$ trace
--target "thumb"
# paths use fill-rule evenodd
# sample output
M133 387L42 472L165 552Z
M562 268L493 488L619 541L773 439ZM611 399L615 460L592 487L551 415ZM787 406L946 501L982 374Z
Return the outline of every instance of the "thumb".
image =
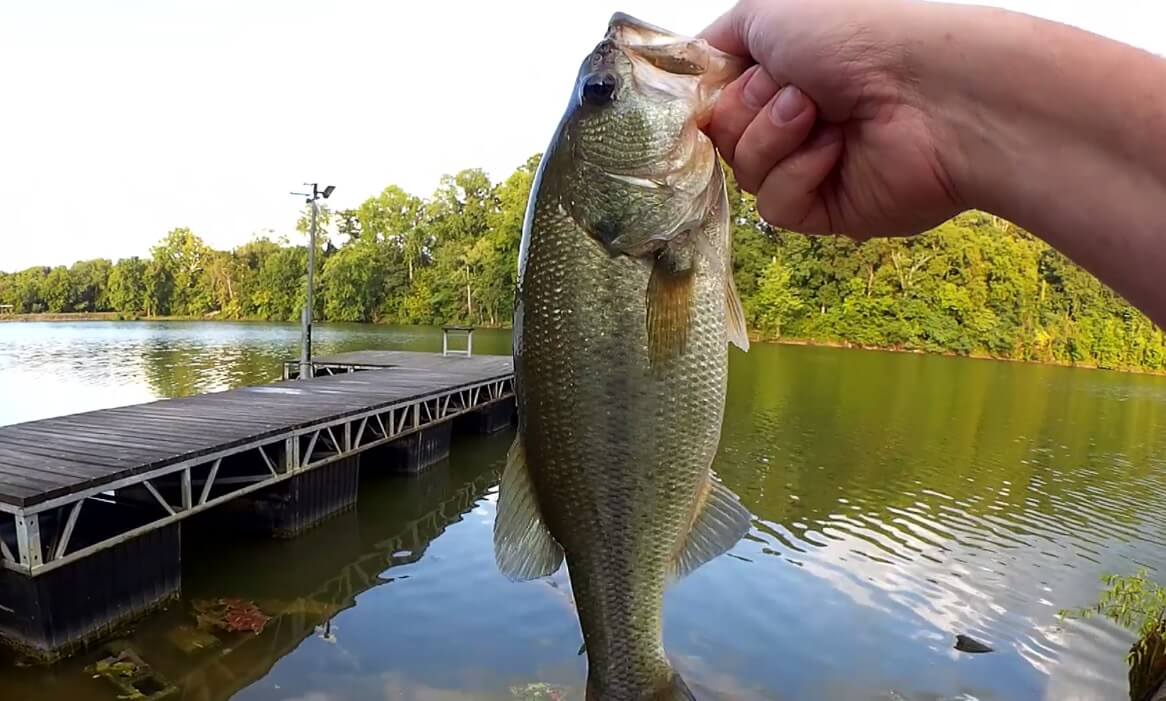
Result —
M712 23L698 34L697 38L703 39L716 48L734 55L744 57L751 57L747 36L747 26L752 15L744 9L745 0L741 0L731 9L720 16Z

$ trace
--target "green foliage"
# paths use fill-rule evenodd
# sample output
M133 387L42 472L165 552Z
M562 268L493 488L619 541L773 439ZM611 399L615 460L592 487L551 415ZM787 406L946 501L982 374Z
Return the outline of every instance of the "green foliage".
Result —
M1133 577L1112 574L1101 577L1105 588L1097 603L1088 607L1063 610L1059 614L1062 619L1086 619L1100 615L1139 635L1127 654L1129 689L1129 698L1133 701L1148 701L1166 686L1166 588L1149 579L1148 571L1142 567Z
M776 336L780 336L783 324L800 312L805 307L791 283L791 275L784 265L775 257L767 267L762 275L756 294L751 299L751 317L756 326L770 330Z
M261 319L291 321L298 318L306 298L307 248L280 247L266 257L257 273L258 281L258 290L254 299L256 315Z
M45 310L52 313L69 312L74 311L76 301L78 296L77 291L67 268L61 266L52 269L45 277L40 288L40 293L44 301Z
M167 313L182 316L201 316L215 308L211 281L208 277L208 267L213 257L213 251L187 228L179 228L171 231L152 251L152 261L157 267L158 280L165 280Z
M380 277L385 267L379 261L380 253L375 244L360 238L341 249L326 261L323 271L323 284L325 303L325 317L331 320L360 322L375 318L379 292L384 288Z
M1166 338L1151 322L1098 281L1034 237L1003 220L978 212L967 212L916 238L871 240L861 245L841 237L808 237L769 227L759 217L752 197L740 191L729 172L728 180L733 240L733 274L754 334L861 346L1091 365L1116 369L1166 370ZM392 184L354 208L336 212L320 208L320 230L334 232L339 248L324 234L318 242L317 319L416 324L451 322L504 326L510 322L514 301L518 247L528 198L540 157L534 154L504 181L494 184L482 170L472 169L443 177L431 197L421 199ZM214 251L188 228L170 230L147 259L81 261L70 268L34 268L0 276L0 304L12 304L16 312L118 311L125 314L201 316L296 321L306 294L307 229L311 210L305 207L296 218L292 241L259 237L231 251Z
M755 333L768 338L786 337L871 347L973 355L1008 359L1090 365L1113 369L1165 370L1163 333L1099 281L1031 235L998 218L977 211L959 215L917 238L874 239L861 244L839 237L808 237L772 228L757 219L750 196L740 194L730 180L730 201L734 216L734 267L737 284Z
M146 275L148 265L138 257L119 260L112 268L109 274L107 287L108 293L107 299L111 308L116 311L124 313L141 311L145 309L146 303Z
M1166 616L1166 588L1150 579L1148 571L1143 568L1131 576L1108 574L1101 578L1105 587L1097 603L1087 607L1062 610L1059 615L1063 619L1086 619L1100 615L1129 630L1144 636L1159 627Z
M73 290L76 296L74 303L74 311L83 312L90 312L109 309L110 305L107 282L111 273L112 267L111 261L103 259L76 262L68 271Z

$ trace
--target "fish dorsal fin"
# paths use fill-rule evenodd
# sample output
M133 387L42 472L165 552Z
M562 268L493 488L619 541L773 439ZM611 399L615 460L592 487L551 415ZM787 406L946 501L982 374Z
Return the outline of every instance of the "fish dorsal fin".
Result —
M510 449L501 482L494 528L494 546L496 563L501 573L512 580L524 581L552 574L559 569L564 557L563 550L549 532L542 518L528 468L521 433L515 439Z
M698 504L698 510L692 526L674 563L674 576L680 579L707 562L725 553L737 543L749 530L751 523L750 513L740 502L737 496L723 484L715 481L710 476L702 498Z
M744 351L748 352L750 345L743 306L735 287L735 283L732 271L732 266L727 266L725 287L726 305L726 328L729 342Z

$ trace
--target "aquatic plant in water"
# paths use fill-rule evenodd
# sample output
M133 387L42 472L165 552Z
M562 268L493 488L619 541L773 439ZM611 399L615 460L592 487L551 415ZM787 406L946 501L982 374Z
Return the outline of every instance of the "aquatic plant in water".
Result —
M131 649L126 647L86 668L96 678L104 678L118 690L117 699L124 701L159 701L179 694L179 688L161 677Z
M235 598L222 598L211 600L199 600L192 603L200 628L217 627L230 632L249 631L259 635L270 620L270 616L263 613L254 603Z
M560 689L544 683L532 683L518 687L512 687L511 691L516 701L563 701L564 697Z

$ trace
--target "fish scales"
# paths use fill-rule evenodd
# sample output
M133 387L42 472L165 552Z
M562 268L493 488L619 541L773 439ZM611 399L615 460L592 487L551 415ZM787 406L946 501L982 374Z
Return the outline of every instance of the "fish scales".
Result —
M559 505L545 514L549 529L561 543L570 566L572 587L582 618L586 642L596 673L658 678L663 656L653 643L661 622L663 583L692 521L691 512L719 439L727 372L722 291L716 279L698 271L689 352L655 371L647 364L647 336L641 314L649 270L639 260L611 257L593 245L568 216L552 211L536 214L543 240L531 247L524 303L545 311L525 316L519 359L523 399L519 430L524 436L555 436L554 441L531 441L526 444L528 465L538 465L537 493L544 503ZM578 290L573 298L556 291ZM614 639L606 639L607 630L619 633Z
M518 580L554 573L565 558L588 657L588 701L691 699L691 692L670 665L662 645L663 592L670 581L729 549L749 528L749 516L733 495L711 477L724 411L730 341L747 349L740 303L731 284L730 235L724 180L712 146L696 126L700 110L742 68L709 47L617 14L607 34L581 68L576 94L538 170L524 227L515 318L514 351L519 425L500 489L494 541L500 570ZM649 61L637 54L636 42L647 42ZM660 69L660 62L690 72L675 74Z

